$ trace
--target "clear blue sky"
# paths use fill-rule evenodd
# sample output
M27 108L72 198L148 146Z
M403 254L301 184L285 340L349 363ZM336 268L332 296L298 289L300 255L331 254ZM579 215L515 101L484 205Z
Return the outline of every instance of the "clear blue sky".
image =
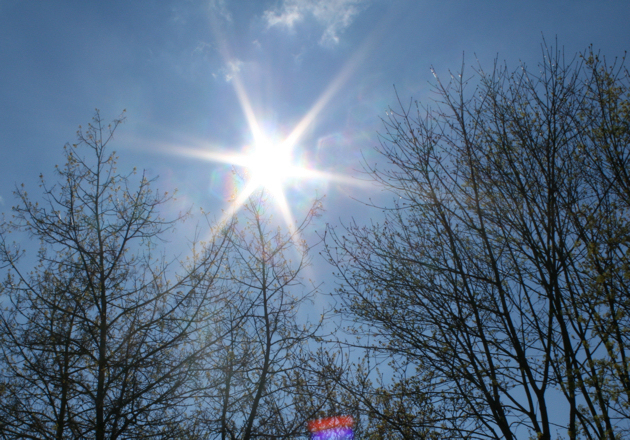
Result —
M89 121L97 107L107 121L127 108L127 121L120 129L113 147L120 153L122 169L144 168L151 178L160 175L160 189L180 188L179 208L194 204L218 215L226 205L232 179L230 164L208 161L184 154L192 149L217 154L239 154L254 141L243 106L243 96L250 103L252 114L264 133L276 140L287 136L306 115L311 115L293 149L294 162L313 170L345 177L357 176L362 155L371 161L380 160L372 153L387 105L395 105L394 84L402 98L431 99L431 65L444 77L450 69L460 69L463 54L468 66L478 61L488 69L495 57L515 68L520 59L533 67L541 57L542 35L552 44L556 38L569 56L592 45L608 57L621 56L630 46L630 2L626 1L307 0L101 1L38 1L0 0L0 208L6 212L13 202L13 185L23 182L34 189L40 172L52 179L53 165L63 163L61 146L75 140L76 127ZM366 200L379 190L345 181L297 179L287 185L287 201L296 216L315 194L327 194L325 221L336 223L354 216L363 222L367 211L350 197Z

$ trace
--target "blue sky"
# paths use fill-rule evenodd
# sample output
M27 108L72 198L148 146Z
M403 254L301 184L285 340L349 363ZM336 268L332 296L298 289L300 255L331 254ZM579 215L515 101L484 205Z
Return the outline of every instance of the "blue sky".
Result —
M188 153L192 150L217 155L241 154L255 142L251 128L252 114L267 138L278 141L291 134L302 120L301 130L293 148L293 160L301 166L346 179L302 179L287 181L285 188L290 211L297 217L316 194L326 195L325 216L319 221L336 224L354 217L366 223L371 212L352 199L384 198L378 189L360 182L361 157L373 162L380 160L373 152L386 108L396 103L394 84L404 101L412 97L425 102L431 98L432 65L443 78L461 66L463 56L469 67L478 61L489 70L495 57L513 67L521 60L534 67L541 55L542 35L552 44L557 39L569 56L592 45L608 57L622 56L630 46L630 1L555 1L287 0L259 1L230 0L178 1L34 1L0 0L0 208L7 213L13 201L12 191L17 182L35 189L40 171L53 180L53 166L63 162L61 146L75 140L76 127L89 121L97 107L106 121L126 110L127 122L120 127L113 147L119 152L122 169L143 168L150 177L160 176L158 186L166 191L178 187L180 196L173 211L195 204L218 216L227 205L232 179L230 164L205 160ZM250 120L244 110L244 102L249 103Z
M63 163L62 146L74 142L77 126L88 122L98 107L104 119L109 121L126 109L127 122L119 128L114 145L124 171L136 166L152 177L159 176L158 188L170 191L177 187L180 197L165 216L194 205L218 217L227 206L233 178L230 164L205 160L187 153L193 150L212 156L241 154L253 144L251 115L269 139L282 141L302 122L300 134L293 148L294 163L338 178L288 180L285 189L290 212L298 218L315 195L326 195L324 215L315 226L321 231L324 223L367 222L379 212L370 210L354 199L387 201L389 196L359 180L362 157L373 163L381 160L372 152L388 105L396 106L395 86L402 99L431 100L432 66L442 78L447 78L449 69L459 70L463 56L468 67L478 62L489 70L495 58L514 69L521 60L533 68L541 57L542 35L552 44L558 41L569 57L591 45L611 59L630 48L630 1L386 0L262 0L62 1L0 0L0 210L7 213L14 202L12 191L22 181L37 195L37 176L42 173L54 182L53 165ZM322 291L329 294L335 286L328 266L315 255L311 276L324 283ZM195 225L193 221L178 230L178 238L191 238ZM245 97L251 110L249 122L243 105Z

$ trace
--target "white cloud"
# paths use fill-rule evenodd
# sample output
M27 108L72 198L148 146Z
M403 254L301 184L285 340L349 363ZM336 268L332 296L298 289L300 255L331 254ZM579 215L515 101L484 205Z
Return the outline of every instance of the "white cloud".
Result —
M320 40L320 44L325 45L338 43L339 39L339 34L351 25L356 15L360 12L367 0L284 0L279 7L265 11L263 17L267 24L268 28L275 26L282 26L288 29L293 29L296 23L303 21L307 16L312 16L324 29L323 33Z
M304 14L302 8L297 4L288 4L289 2L294 3L307 3L299 0L289 1L285 1L280 9L265 11L263 16L267 23L268 27L279 25L292 29L295 23L303 20Z
M244 63L240 60L235 58L227 62L225 67L222 68L220 72L223 75L226 82L230 82L236 74L240 72L242 67Z

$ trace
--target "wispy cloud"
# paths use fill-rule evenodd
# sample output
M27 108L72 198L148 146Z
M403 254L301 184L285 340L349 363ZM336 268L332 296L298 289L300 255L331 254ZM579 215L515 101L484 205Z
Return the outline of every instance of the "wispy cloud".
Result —
M368 0L285 0L277 7L264 12L263 17L267 24L268 28L275 26L281 26L292 30L296 24L304 20L308 17L314 18L319 25L323 26L324 30L319 43L323 45L337 44L339 40L339 34L351 25L355 17L363 8Z
M213 48L212 44L203 41L199 41L197 45L193 51L192 54L196 56L201 56L206 54L213 50Z
M210 0L209 3L211 10L220 16L226 21L230 23L232 22L232 15L228 8L225 0Z
M220 69L218 73L213 73L213 77L217 78L219 75L223 77L226 82L231 82L234 76L240 72L242 67L245 64L240 60L235 58L228 61L225 66Z

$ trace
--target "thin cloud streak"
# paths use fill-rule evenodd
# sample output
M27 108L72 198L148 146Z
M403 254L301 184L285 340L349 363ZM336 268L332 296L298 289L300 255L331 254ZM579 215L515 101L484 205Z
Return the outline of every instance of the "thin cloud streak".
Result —
M339 35L353 23L354 19L367 3L367 0L284 0L279 7L264 11L263 16L268 28L279 26L293 30L296 24L302 21L307 17L312 16L318 24L325 28L320 40L321 45L337 44L339 40Z

